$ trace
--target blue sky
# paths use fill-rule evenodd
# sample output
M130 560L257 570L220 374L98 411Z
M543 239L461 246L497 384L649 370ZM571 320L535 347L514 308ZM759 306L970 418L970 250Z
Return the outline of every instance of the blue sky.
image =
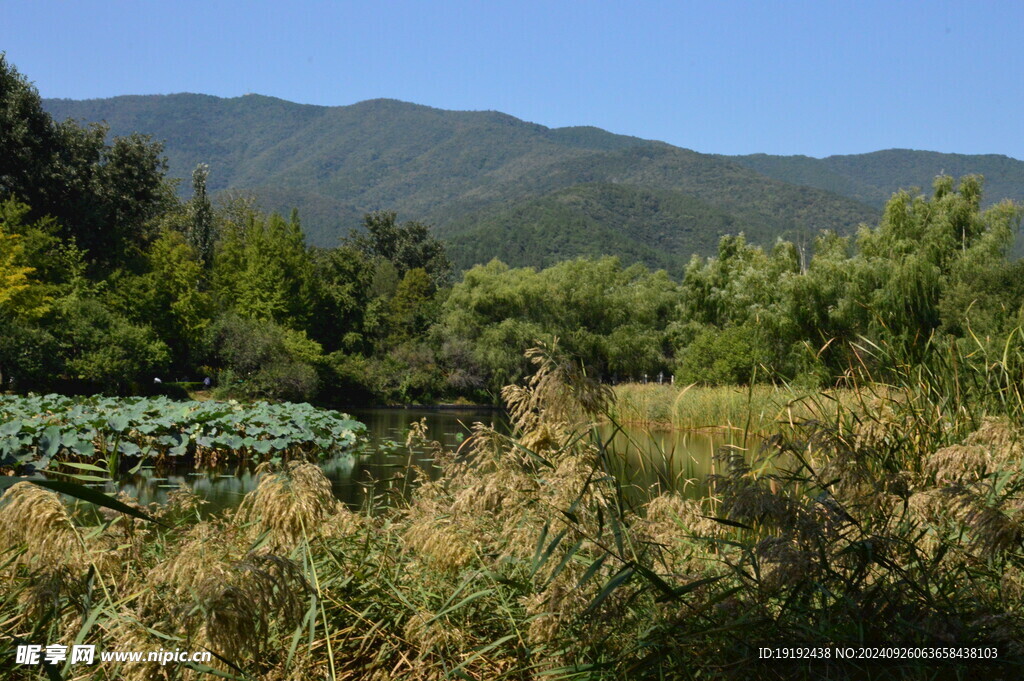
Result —
M48 97L88 98L130 94L196 92L233 97L252 91L303 103L341 105L377 97L388 97L449 109L493 109L552 127L587 124L706 152L829 155L896 147L967 153L1002 153L1024 160L1024 3L1013 0L998 2L907 2L863 0L856 2L733 2L717 0L664 2L390 2L181 2L72 2L0 0L0 51Z

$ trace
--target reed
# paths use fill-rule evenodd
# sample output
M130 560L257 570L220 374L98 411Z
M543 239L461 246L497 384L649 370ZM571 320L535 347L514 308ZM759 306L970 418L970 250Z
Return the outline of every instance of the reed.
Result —
M0 623L10 638L0 642L0 656L10 655L13 641L85 641L106 649L209 648L219 656L211 667L116 665L61 669L68 679L652 679L910 679L933 678L1020 678L1024 667L1024 492L1020 352L936 345L923 362L906 363L900 346L865 346L875 359L851 374L847 399L813 394L785 413L786 424L757 446L723 446L703 497L690 498L659 488L635 495L617 472L602 422L614 424L620 412L606 392L550 347L531 354L537 372L529 384L506 392L514 422L511 436L478 425L456 454L436 448L439 479L424 478L407 501L365 516L337 506L318 467L303 463L268 472L237 514L197 521L187 494L174 497L180 508L149 509L164 525L149 528L142 543L124 540L128 517L114 516L101 523L65 514L53 492L16 485L0 501ZM821 660L760 664L756 647L799 643L815 646L998 646L999 664L969 667L956 660L905 660L858 664ZM102 564L81 557L100 545L111 560ZM95 588L95 575L103 576L107 591Z
M735 429L762 434L773 433L792 420L810 418L813 413L807 399L820 391L808 391L786 386L763 385L747 386L677 386L665 384L642 384L630 383L614 387L615 403L610 416L619 423L665 429L712 430ZM836 398L846 398L846 391L830 391Z

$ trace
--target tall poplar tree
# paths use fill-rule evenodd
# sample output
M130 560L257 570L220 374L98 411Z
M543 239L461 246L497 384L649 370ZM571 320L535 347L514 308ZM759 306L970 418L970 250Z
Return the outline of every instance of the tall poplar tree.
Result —
M207 181L209 173L209 165L198 163L192 174L192 181L193 195L188 205L187 240L195 251L203 267L207 268L212 264L214 237L213 209L207 193Z

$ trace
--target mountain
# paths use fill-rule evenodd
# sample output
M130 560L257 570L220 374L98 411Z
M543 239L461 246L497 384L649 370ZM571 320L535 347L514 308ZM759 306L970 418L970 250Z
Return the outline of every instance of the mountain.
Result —
M891 149L864 154L831 156L820 159L804 156L775 156L762 154L718 157L732 160L760 173L788 183L817 188L849 197L880 209L896 189L917 187L927 191L936 175L943 174L959 177L969 174L982 174L985 178L985 198L989 204L1007 198L1024 203L1024 162L1002 155L967 155L903 149Z
M337 107L302 105L256 94L227 99L203 95L179 94L160 96L128 96L94 100L44 100L44 106L57 120L106 121L114 135L143 132L165 142L171 176L185 179L179 188L187 196L191 171L199 161L211 165L209 190L246 190L256 193L265 208L286 212L298 206L310 242L328 247L359 224L363 213L378 209L397 210L400 219L428 221L451 246L453 259L462 268L497 256L512 265L542 265L577 255L611 254L678 272L691 253L712 254L721 234L744 231L754 242L769 243L777 237L801 238L826 228L848 233L860 223L876 221L886 193L917 181L892 159L715 156L589 127L548 128L493 111L472 112L448 111L391 100L373 100ZM1019 192L1024 183L1016 181L1020 163L1006 158L1005 185ZM913 165L927 176L927 162Z
M571 257L616 254L626 262L640 262L679 273L692 252L709 253L715 250L719 235L739 231L736 218L723 210L680 192L641 188L631 185L594 182L566 187L535 198L500 205L452 219L445 227L457 264L463 266L486 261L499 251L505 261L543 267ZM770 242L775 236L769 231L748 230L752 239Z

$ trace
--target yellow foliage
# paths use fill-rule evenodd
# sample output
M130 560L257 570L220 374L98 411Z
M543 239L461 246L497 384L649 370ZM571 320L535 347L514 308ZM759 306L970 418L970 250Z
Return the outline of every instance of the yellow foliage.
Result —
M31 317L38 316L46 311L48 299L43 293L40 285L31 278L36 269L23 264L24 248L21 242L22 237L18 234L9 232L5 221L0 220L0 311L7 310L12 311L16 314Z

